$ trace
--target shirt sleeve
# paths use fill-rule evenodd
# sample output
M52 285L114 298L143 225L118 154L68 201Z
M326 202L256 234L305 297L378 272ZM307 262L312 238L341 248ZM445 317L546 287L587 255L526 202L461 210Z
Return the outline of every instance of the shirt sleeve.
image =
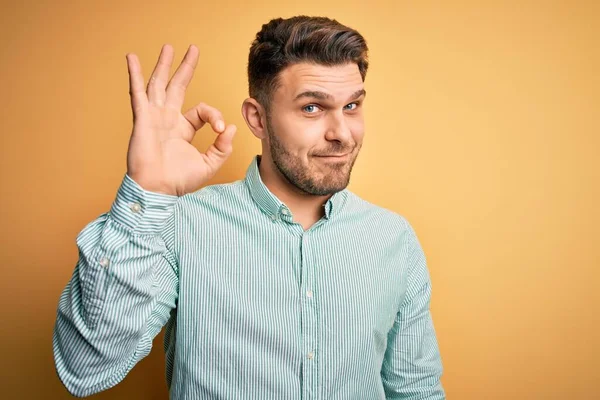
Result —
M79 258L71 278L60 297L53 337L54 360L58 376L71 394L81 397L102 391L119 383L140 359L150 353L153 339L167 322L176 305L178 294L178 264L173 252L176 207L178 197L146 191L127 175L125 175L110 210L86 225L76 238L79 254Z
M442 365L438 344L430 310L431 282L423 251L412 227L406 222L407 227L406 252L407 257L406 288L405 294L392 328L388 334L388 344L381 373L387 399L428 400L438 400L445 399L445 393L441 383Z

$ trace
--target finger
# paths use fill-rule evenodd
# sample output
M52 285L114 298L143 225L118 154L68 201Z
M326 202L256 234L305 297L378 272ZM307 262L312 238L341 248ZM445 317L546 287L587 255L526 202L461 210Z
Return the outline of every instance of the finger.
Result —
M129 77L129 90L131 101L131 105L133 113L134 119L139 111L147 106L148 100L144 88L144 81L138 57L134 53L129 53L126 55Z
M171 65L173 61L174 53L173 47L166 43L162 48L156 65L148 83L147 89L148 99L150 103L160 106L164 105L166 96L165 89L169 78Z
M193 76L198 60L199 49L192 44L188 49L182 61L169 83L166 92L166 103L171 106L181 109L183 104L186 90Z
M213 144L211 144L205 154L207 161L213 168L217 169L221 167L221 166L230 155L233 149L233 139L237 130L235 125L232 124L227 126L223 132L218 135Z
M222 132L225 128L223 117L220 111L213 107L209 106L204 103L201 103L186 112L184 116L196 131L200 129L207 122L209 123L214 131L219 133Z

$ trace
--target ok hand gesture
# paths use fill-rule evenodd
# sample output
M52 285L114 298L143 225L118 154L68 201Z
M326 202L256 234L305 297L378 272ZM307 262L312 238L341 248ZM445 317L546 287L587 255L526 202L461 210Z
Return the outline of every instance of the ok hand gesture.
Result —
M146 88L138 57L134 54L127 54L131 102L134 124L127 156L127 174L143 188L148 191L181 196L196 189L213 177L232 152L232 142L236 129L235 125L226 125L221 113L216 109L201 102L183 114L181 110L183 104L186 90L191 80L198 61L198 50L194 45L190 46L183 60L170 80L169 75L174 53L171 45L164 45L154 70ZM196 132L208 122L217 136L205 153L199 152L191 143Z

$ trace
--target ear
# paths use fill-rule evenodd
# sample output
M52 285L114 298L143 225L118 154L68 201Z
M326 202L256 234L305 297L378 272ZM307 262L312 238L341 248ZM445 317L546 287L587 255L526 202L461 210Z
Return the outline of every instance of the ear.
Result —
M266 114L264 109L260 103L253 98L248 98L243 102L241 111L247 125L254 135L261 140L267 138L267 133L265 125L265 120Z

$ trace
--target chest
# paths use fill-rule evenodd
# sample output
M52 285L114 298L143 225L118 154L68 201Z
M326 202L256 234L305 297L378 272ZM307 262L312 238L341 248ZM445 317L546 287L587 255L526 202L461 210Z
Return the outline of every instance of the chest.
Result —
M225 224L215 229L192 232L185 242L191 244L179 254L180 291L178 308L218 324L251 327L266 334L301 327L303 323L314 323L326 331L336 332L345 331L360 337L375 334L384 336L393 323L403 291L403 268L400 250L384 238L348 230L316 229L304 232L282 224L264 226Z

